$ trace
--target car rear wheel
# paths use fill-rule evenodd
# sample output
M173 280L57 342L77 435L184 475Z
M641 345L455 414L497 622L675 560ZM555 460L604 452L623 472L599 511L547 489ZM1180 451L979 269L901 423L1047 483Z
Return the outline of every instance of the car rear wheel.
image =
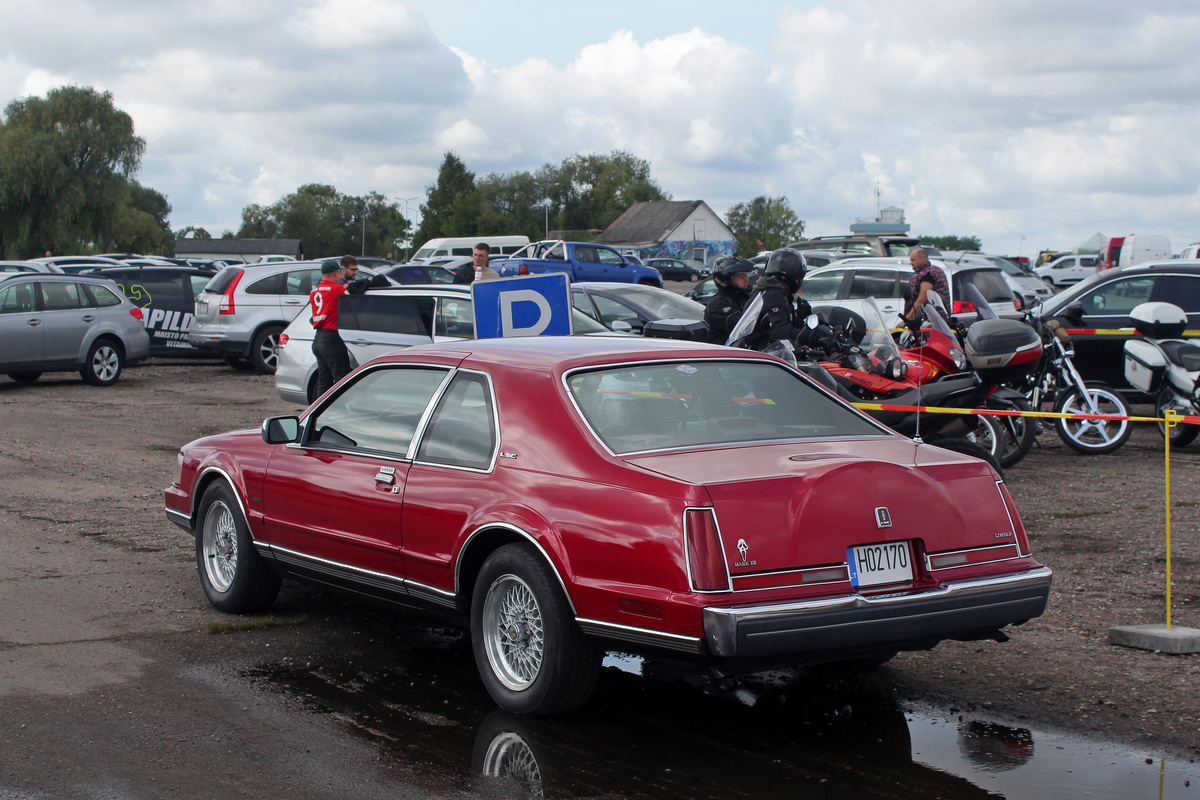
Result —
M483 565L474 590L471 609L471 636L476 663L488 692L503 709L516 713L537 716L565 712L580 707L592 693L599 676L600 651L576 625L569 605L552 570L536 552L526 544L516 543L503 546L490 555Z
M209 486L202 497L197 522L196 554L198 570L203 590L210 603L219 610L230 613L243 613L264 610L272 605L281 587L281 582L255 550L248 528L233 492L227 484L218 482Z
M248 371L253 369L254 367L247 358L236 356L227 356L223 358L227 365L232 368L241 371Z
M19 371L17 372L11 372L7 373L8 377L15 381L23 383L30 383L36 381L42 374L41 372L27 371Z
M250 362L256 371L263 374L274 374L278 365L278 351L279 337L284 328L273 326L260 330L253 338L250 355Z
M114 384L119 378L123 368L123 356L120 350L110 339L100 339L93 343L89 350L83 366L80 370L80 374L83 380L91 385L106 386Z

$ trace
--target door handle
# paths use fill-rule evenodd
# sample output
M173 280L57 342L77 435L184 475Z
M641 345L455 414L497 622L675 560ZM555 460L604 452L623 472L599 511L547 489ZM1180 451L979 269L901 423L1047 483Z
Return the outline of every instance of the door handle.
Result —
M27 324L31 327L35 327L41 324L41 320L37 318L32 318L27 320Z
M96 315L88 314L83 316L83 321L90 323L96 320Z
M395 467L381 467L374 479L377 484L394 485L395 479Z

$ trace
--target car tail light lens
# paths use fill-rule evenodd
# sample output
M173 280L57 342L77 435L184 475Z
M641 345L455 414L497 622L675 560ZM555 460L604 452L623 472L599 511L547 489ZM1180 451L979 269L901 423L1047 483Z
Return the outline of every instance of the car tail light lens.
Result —
M282 350L288 341L290 337L285 333L281 333L279 336L277 346L277 350Z
M524 276L529 274L529 267L527 263L521 262L518 267L518 275Z
M685 514L685 533L689 574L693 588L698 591L726 591L730 588L714 512L712 509L689 509Z
M129 310L130 315L144 323L145 319L142 309L137 307L134 307Z
M244 270L237 273L224 292L219 303L219 315L235 314L235 304L233 296L235 290L244 274Z
M959 300L960 301L954 301L953 306L953 314L966 313L973 313L975 309L973 304L968 302Z

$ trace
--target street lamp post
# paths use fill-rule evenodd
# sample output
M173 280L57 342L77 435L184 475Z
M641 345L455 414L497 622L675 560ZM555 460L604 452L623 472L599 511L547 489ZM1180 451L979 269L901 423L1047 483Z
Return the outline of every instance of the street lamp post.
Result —
M421 196L415 196L410 198L398 198L404 205L404 216L407 223L411 226L411 221L409 218L409 203L418 199ZM404 260L408 262L408 247L405 245L404 252ZM411 230L405 240L411 242Z

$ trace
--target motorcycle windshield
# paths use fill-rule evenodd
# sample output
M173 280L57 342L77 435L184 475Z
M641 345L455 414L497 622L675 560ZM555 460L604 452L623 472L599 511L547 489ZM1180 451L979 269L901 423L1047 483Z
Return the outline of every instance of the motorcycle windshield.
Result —
M925 305L923 309L930 327L947 337L952 343L957 341L956 335L942 314L942 310L936 304L930 303Z
M998 319L998 316L984 297L974 284L969 282L964 281L961 292L965 300L973 305L980 320L987 319Z
M883 316L873 298L869 297L861 301L861 308L859 312L865 323L865 334L859 346L865 352L884 362L892 358L900 358L899 349L884 322Z
M738 322L734 327L725 342L726 346L739 346L740 341L748 336L754 329L761 313L763 303L761 291L755 295L747 306Z

